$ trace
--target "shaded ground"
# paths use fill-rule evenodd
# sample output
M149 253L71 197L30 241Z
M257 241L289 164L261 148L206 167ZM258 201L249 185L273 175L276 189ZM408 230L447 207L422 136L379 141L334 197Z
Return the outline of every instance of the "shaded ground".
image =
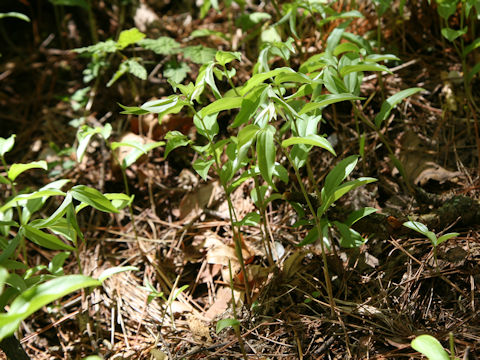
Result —
M349 210L365 206L377 207L380 213L357 224L357 230L371 238L358 249L339 250L328 257L338 317L331 315L322 269L320 246L296 247L307 231L293 226L296 214L287 202L274 202L267 211L271 234L284 254L274 267L268 267L258 228L246 228L243 236L249 263L254 308L240 307L241 332L247 356L253 359L419 358L409 344L416 334L430 333L447 345L449 332L454 334L456 355L474 358L480 353L480 323L478 305L480 298L480 254L478 186L478 140L476 120L466 108L463 84L452 71L461 71L461 63L454 50L441 40L435 8L424 1L408 5L410 19L400 24L394 10L385 15L382 28L384 52L397 54L402 60L392 75L385 75L380 85L376 76L368 76L361 88L365 97L377 92L364 112L373 119L382 104L381 87L387 96L406 88L418 86L427 90L399 105L384 131L417 190L409 193L391 163L376 133L361 129L366 135L365 156L359 164L354 176L373 176L379 181L350 194L332 210L332 218L342 218ZM97 353L108 359L163 359L163 353L171 359L241 359L241 350L233 330L214 331L219 319L232 317L227 260L235 261L230 228L224 200L215 181L203 182L190 170L194 152L181 148L164 160L162 148L154 151L146 160L128 170L128 180L135 197L137 243L128 212L114 217L96 213L86 214L82 224L88 239L82 250L83 272L94 275L113 265L136 265L140 271L120 274L106 282L103 288L67 297L50 311L39 311L22 325L19 337L32 359L77 359ZM82 73L87 61L67 49L90 44L84 14L65 8L66 23L63 32L70 28L73 34L60 34L46 0L35 6L14 5L32 17L32 26L22 24L14 35L10 32L11 21L3 24L13 44L2 51L0 70L0 129L2 138L16 132L18 145L8 160L22 162L42 158L59 163L51 177L67 177L77 184L90 184L105 192L123 192L122 178L115 170L108 152L100 142L93 143L84 162L74 165L75 153L53 151L74 146L76 130L67 123L80 116L64 98L82 87ZM171 88L160 73L143 82L136 81L136 95L127 79L98 92L87 114L87 124L111 123L117 138L130 131L143 132L138 120L121 114L117 103L136 105L171 93ZM195 29L206 28L232 35L232 11L211 11L200 21L196 6L150 2L160 19L147 33L172 37L181 43ZM341 157L358 153L358 133L349 106L337 105L326 110L323 132L338 139L335 149ZM434 265L431 242L399 225L409 217L419 218L437 232L457 230L461 235L439 246L438 266ZM184 114L164 120L163 128L145 119L143 133L156 140L172 129L193 132L191 118ZM248 34L240 32L238 49L246 60L235 65L239 85L249 78L256 54L256 40L242 42ZM118 8L101 2L96 5L100 34L104 39L118 33ZM168 296L173 287L190 286L168 306L158 298L147 304L147 292L139 288L148 282ZM365 19L355 20L352 29L362 36L376 29L376 16L373 6L362 6ZM337 160L320 152L312 155L312 167L320 183ZM234 205L241 216L254 208L248 195L253 184L246 182L234 195ZM327 35L310 30L305 22L305 36L296 42L302 48L321 47ZM189 43L230 50L229 43L213 36L198 38ZM41 263L54 256L32 245L29 251ZM272 4L249 5L248 11L267 11L277 20ZM29 178L29 185L40 186L49 180L46 175ZM473 97L479 101L479 79L473 80ZM192 64L186 82L196 78L197 64ZM241 280L235 275L236 296L242 297ZM232 114L221 115L225 133ZM78 266L72 261L65 272L78 273ZM131 15L127 15L123 29L134 25ZM292 59L292 67L298 66L299 59ZM152 64L163 60L151 57ZM294 183L289 193L299 187Z

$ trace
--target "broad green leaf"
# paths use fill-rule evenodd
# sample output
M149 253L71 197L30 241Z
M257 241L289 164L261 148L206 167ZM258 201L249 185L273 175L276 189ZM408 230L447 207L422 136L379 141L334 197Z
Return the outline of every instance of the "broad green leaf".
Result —
M259 106L265 99L267 92L268 84L260 84L251 91L246 94L243 98L238 115L235 118L231 126L233 128L240 126L249 121L251 117L253 117L257 110Z
M329 141L325 138L321 136L313 134L311 134L304 137L292 137L287 139L282 142L282 147L287 147L291 145L298 144L302 144L316 146L320 147L327 150L336 156L335 151Z
M160 55L172 55L177 53L181 51L180 44L172 38L163 36L156 39L144 39L136 43L146 49L151 50Z
M119 49L123 49L128 46L138 42L146 37L146 35L138 30L137 28L130 28L132 29L124 30L120 33L119 38L117 42L117 47L118 45Z
M406 98L425 89L417 87L415 88L411 88L403 90L391 96L383 102L382 106L380 111L375 118L375 125L379 128L382 122L387 119L392 109L393 109L402 101Z
M272 181L272 178L274 170L276 153L276 149L274 141L275 128L270 125L265 129L263 129L257 133L256 149L257 157L258 164L260 172L264 180L274 188L276 188Z
M144 66L139 63L136 59L132 58L131 58L125 61L128 66L128 72L142 80L146 80L147 78L147 71L144 67Z
M234 225L238 227L243 226L256 226L260 223L261 219L261 217L259 213L255 212L250 212L241 220L237 222L234 222Z
M197 115L194 116L193 121L198 133L208 139L213 139L217 135L219 130L219 126L217 121L217 117L218 113L214 113L201 118Z
M282 67L269 71L265 73L260 73L253 76L246 82L244 86L237 90L241 96L246 94L255 87L259 84L270 78L274 78L276 76L281 73L295 73L295 71L288 67Z
M374 63L369 64L347 65L343 67L342 67L339 72L342 77L350 73L355 72L371 71L372 72L379 71L383 72L384 71L391 74L391 71L386 67L382 65Z
M120 113L123 114L129 114L140 115L144 115L149 113L150 112L139 107L133 107L125 106L119 103L117 104L125 110ZM77 154L77 158L78 160L78 156Z
M115 267L109 268L105 270L99 275L98 280L98 281L103 282L108 278L114 275L122 272L131 271L138 271L138 268L134 266L117 266L119 267Z
M19 233L17 233L13 239L9 241L9 242L6 248L2 249L2 252L0 252L0 265L3 265L7 259L13 255L17 248L20 243L20 240L23 239L23 235Z
M322 75L322 79L324 84L328 91L334 94L343 94L347 93L353 95L349 93L343 81L338 74L336 70L331 67L326 67L323 71ZM321 89L320 87L316 89ZM315 92L314 95L315 98Z
M21 13L17 12L8 12L6 13L0 13L0 19L4 18L9 17L17 18L23 20L27 22L30 22L30 18L27 16ZM80 1L85 1L83 0L82 0Z
M436 243L435 246L437 246L446 241L452 238L456 237L460 235L460 233L448 233L443 235L438 238Z
M202 65L209 62L214 60L217 50L210 48L205 47L201 45L196 46L189 46L182 49L182 53L194 63Z
M350 181L347 182L343 184L336 188L333 194L333 202L337 201L337 200L350 191L355 189L361 186L377 181L377 179L368 177L360 177L360 178Z
M63 266L66 260L70 255L70 252L63 252L56 254L50 262L47 269L52 274L58 276L64 275L63 268Z
M403 225L404 226L413 230L423 235L427 236L427 234L429 231L429 230L426 225L425 225L422 223L414 221L407 221L409 222L404 222Z
M335 225L339 231L341 236L340 243L341 248L357 248L365 243L365 239L356 231L351 228L345 224L337 221L333 221Z
M349 227L351 226L359 220L369 215L378 211L379 210L371 207L366 207L361 209L354 211L348 215L347 219L344 222L345 225Z
M83 185L78 185L73 187L70 191L74 199L84 203L91 206L100 211L107 212L118 213L118 211L104 195L97 190Z
M204 117L209 115L218 113L222 111L228 110L241 107L243 99L242 97L225 97L215 101L207 106L202 108L199 112L199 116Z
M358 156L352 155L342 160L327 174L324 185L321 192L322 198L322 202L325 203L333 194L335 190L347 177L354 169L358 161Z
M468 29L468 27L464 27L464 28L459 30L455 30L450 28L442 28L441 31L442 35L448 40L452 42L459 37L464 35L467 33Z
M105 193L104 195L107 199L111 201L112 205L116 207L119 211L120 210L124 208L132 203L134 199L134 195L129 196L125 194L121 193Z
M458 0L436 0L437 6L437 10L440 16L446 20L452 15L455 14L457 6Z
M0 138L0 157L2 157L13 148L15 141L15 139L16 135L14 134L7 138L6 139L1 137Z
M360 50L356 44L348 42L345 42L338 45L337 45L333 51L333 55L336 56L346 52L351 52L358 53Z
M396 56L391 54L372 54L370 55L369 55L364 58L365 62L378 62L387 60L392 61L397 61L401 60Z
M228 319L222 319L217 322L216 327L216 332L217 334L221 332L224 329L228 327L237 327L241 324L240 323L237 319L230 318L226 318Z
M222 97L216 85L214 76L213 71L215 66L215 62L211 62L211 63L205 66L200 69L200 72L204 71L204 76L205 82L209 85L212 92L216 99L220 99Z
M316 109L325 107L331 104L343 101L363 100L364 98L356 96L352 94L346 93L340 94L331 94L325 95L318 101L308 103L302 108L298 114L301 115L307 113Z
M10 167L7 174L8 178L12 181L14 181L17 177L19 175L27 170L37 168L47 170L47 165L46 161L42 160L40 161L35 161L30 163L24 164L18 164L20 163L12 164Z
M56 236L51 234L46 233L32 226L29 225L25 225L21 227L26 238L35 243L43 247L53 250L59 250L76 251L72 246L66 244L62 241Z
M281 73L274 78L274 83L277 84L281 84L287 82L292 82L304 84L310 84L314 81L307 76L301 73Z
M164 153L165 159L171 151L179 147L184 146L185 146L191 143L192 141L188 139L189 138L178 131L171 131L166 134L165 139L168 140L165 149L165 155Z
M430 360L450 360L448 353L444 349L438 340L433 337L429 335L420 335L414 339L411 343L412 348L426 356Z
M215 163L215 159L211 159L207 161L205 161L199 158L194 162L192 166L195 171L203 178L201 179L207 180L208 172L211 166Z
M164 77L173 81L176 83L180 83L184 81L191 69L185 62L178 62L173 60L167 62L163 68L163 75Z
M106 53L113 53L117 51L118 49L117 44L118 43L113 40L108 40L104 42L99 42L96 44L86 47L79 48L72 50L78 53L82 53L86 52L100 55Z
M233 52L217 51L216 55L215 56L215 60L222 66L223 66L235 60L241 61L241 53L239 52Z
M8 312L0 314L0 340L13 334L23 320L44 306L68 294L83 288L102 285L100 281L83 275L69 275L55 278L39 285L36 285L28 289L15 299L11 304Z
M189 104L185 101L180 99L179 95L172 95L168 97L163 99L149 101L145 103L141 106L141 109L145 110L151 113L156 113L165 115L173 111L178 106L184 107L183 106Z

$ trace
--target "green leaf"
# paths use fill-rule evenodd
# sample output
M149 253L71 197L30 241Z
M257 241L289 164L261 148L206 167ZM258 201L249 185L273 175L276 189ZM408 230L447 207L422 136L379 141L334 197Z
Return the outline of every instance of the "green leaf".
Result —
M119 49L123 49L128 46L138 42L146 37L146 35L138 30L137 28L132 28L128 30L124 30L120 33L119 38L117 42L117 47L118 45Z
M358 156L352 155L342 160L330 171L326 177L324 185L321 192L322 194L322 203L333 194L335 190L346 178L354 169L358 161Z
M347 65L341 68L339 72L342 77L350 73L355 72L371 71L372 72L379 71L383 72L384 71L391 74L391 71L386 67L385 66L374 63L372 64L363 64L351 65Z
M225 97L220 99L219 99L203 108L198 113L200 117L204 117L209 115L218 113L222 111L228 110L241 107L243 99L242 97Z
M210 48L205 47L201 45L196 46L189 46L182 49L184 56L188 58L193 62L201 65L209 62L214 60L217 50Z
M325 95L318 101L308 103L300 110L299 115L307 113L316 109L325 107L331 104L343 101L363 100L364 98L356 96L352 94L346 93L340 94L331 94Z
M210 168L215 162L213 158L207 161L201 160L203 159L198 158L193 164L192 166L195 171L205 180L207 180L208 172Z
M16 206L20 202L34 199L45 198L45 199L51 196L65 196L65 193L59 190L53 189L47 189L43 190L39 190L32 193L26 194L21 194L16 196L0 208L0 212L3 212L8 209Z
M32 226L28 225L25 225L20 228L22 229L26 238L35 243L43 247L53 250L59 250L76 251L72 246L66 244L62 241L56 236L51 234L48 234Z
M256 226L260 223L261 219L261 217L259 213L255 212L250 212L241 220L237 222L234 222L234 225L238 227L243 226Z
M304 144L308 145L317 146L327 150L336 156L335 151L329 141L325 138L321 136L315 134L311 134L304 137L292 137L283 141L282 143L282 147L287 147L291 145L298 144Z
M78 53L82 53L86 52L100 55L106 53L113 53L117 51L118 50L117 46L117 42L113 40L108 40L104 42L98 42L97 44L86 47L79 48L72 50Z
M417 87L415 88L411 88L403 90L391 96L383 102L382 106L380 111L375 118L375 125L379 128L382 122L387 119L392 109L393 109L402 101L406 98L425 89Z
M232 318L228 318L226 319L222 319L217 322L216 327L216 332L217 334L221 332L224 329L228 327L238 327L240 324L241 323L237 320Z
M377 181L377 179L368 177L360 177L360 178L350 181L347 182L337 187L333 193L332 203L336 201L348 192L366 184Z
M437 6L437 10L440 16L447 20L451 15L455 14L457 6L458 0L436 0Z
M137 42L139 45L148 50L151 50L160 55L172 55L177 53L181 51L180 44L173 39L169 37L163 37L163 36L156 39L144 39Z
M337 45L333 51L333 55L335 56L339 56L338 55L346 52L350 52L359 53L360 50L357 45L354 44L349 42L345 42L338 45Z
M178 131L171 131L166 134L165 139L168 139L167 144L165 148L165 159L171 151L179 147L184 146L185 146L191 143L192 141L188 139L189 138Z
M414 339L411 343L412 348L426 356L430 360L450 360L449 356L442 346L438 340L433 337L429 335L420 335Z
M215 60L222 66L224 66L229 63L235 60L241 61L241 53L239 52L233 52L217 51L217 52L215 56Z
M260 172L264 180L270 185L274 188L276 188L272 181L275 163L276 149L274 141L275 128L270 125L265 129L263 129L257 133L256 151L257 155L257 159Z
M260 104L264 102L268 89L268 84L260 84L249 92L244 96L241 104L239 113L238 114L231 125L232 128L235 128L248 122L251 117L255 114Z
M8 313L0 313L0 340L13 334L23 320L44 306L68 294L83 288L102 285L100 281L83 275L69 275L56 278L39 285L36 285L26 290L11 303Z
M479 47L480 47L480 37L476 39L472 42L472 43L465 47L464 51L463 52L463 56L465 59L467 55L474 50Z
M70 193L68 193L65 197L63 202L62 203L52 215L46 219L40 219L32 221L30 224L36 228L39 229L47 227L59 220L66 212L68 207L72 202L72 197Z
M427 234L429 231L429 230L426 225L425 225L422 223L414 221L407 221L409 222L404 222L403 225L404 226L413 230L423 235L427 236Z
M281 73L295 73L295 71L288 67L282 67L264 73L260 73L253 76L246 82L244 86L237 90L241 96L246 94L255 87L259 84L270 78L274 78L276 76Z
M212 114L201 118L197 115L194 116L193 121L198 133L208 139L213 139L217 135L219 130L219 126L217 120L217 114Z
M464 27L464 28L459 30L455 30L450 28L442 28L441 31L442 35L448 40L452 42L459 37L464 35L467 33L468 29L468 27Z
M184 81L191 69L185 62L179 62L172 60L166 63L164 67L163 74L164 77L173 81L176 83L180 83Z
M106 197L97 190L83 185L78 185L73 187L70 191L74 199L84 203L93 207L98 210L105 212L118 213L118 211L111 203Z
M132 203L134 199L134 195L129 196L125 194L121 193L105 193L104 195L107 199L111 201L112 205L119 210L123 209L124 208Z
M2 157L13 148L15 141L15 139L16 135L14 134L7 138L6 139L1 137L0 138L0 156Z
M27 170L37 168L47 170L47 165L46 161L42 160L41 161L37 161L25 164L18 164L20 163L12 164L10 167L7 174L8 178L12 181L14 181L17 177L19 175Z
M354 211L348 215L347 219L343 223L349 227L351 226L359 220L369 215L378 211L379 210L371 207L367 207Z
M448 233L443 235L438 238L435 246L437 246L446 241L452 238L456 237L460 235L460 233Z
M168 97L163 99L149 101L145 103L140 108L147 111L150 113L156 113L160 114L161 113L165 115L174 109L179 105L182 107L188 103L180 99L179 95L172 95Z
M0 13L0 19L4 18L9 17L17 18L23 20L27 22L31 22L30 21L29 17L21 13L15 12L8 12L6 13Z
M480 62L479 62L471 69L467 76L467 83L470 83L475 75L479 73L480 71Z
M125 61L128 66L128 72L142 80L146 80L147 78L147 72L143 65L142 65L135 59L131 58Z
M109 268L105 270L99 275L98 280L99 281L103 283L106 279L114 275L122 272L131 271L136 271L140 270L137 267L133 266L117 266L119 267L115 267Z
M109 81L106 85L107 88L111 86L121 77L126 73L129 71L129 67L128 60L122 62L117 70Z
M48 0L55 6L76 6L81 7L85 9L88 9L88 3L85 1L87 0Z
M357 248L365 243L365 239L356 231L351 228L345 224L337 221L333 221L335 225L339 231L341 236L340 243L341 248Z
M367 56L363 59L367 62L377 62L389 60L390 61L397 61L401 60L396 56L391 54L372 54Z
M135 148L133 151L129 152L127 156L123 160L121 166L124 170L137 161L141 156L146 154L150 151L157 147L162 146L166 143L162 142L151 142L144 144L134 141L126 141L122 142L112 142L111 145L113 151L120 146L127 146Z
M257 134L260 130L259 126L252 124L247 125L239 131L238 136L237 149L237 153L232 165L233 169L234 174L242 165L242 164L246 159L248 151L256 137Z

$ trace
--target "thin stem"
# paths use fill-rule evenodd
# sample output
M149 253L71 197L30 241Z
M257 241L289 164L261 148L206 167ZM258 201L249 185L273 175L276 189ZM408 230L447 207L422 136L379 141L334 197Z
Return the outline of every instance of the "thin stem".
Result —
M240 95L237 90L227 70L225 65L223 65L224 73L226 76L229 84L235 93L236 96L240 96Z
M232 297L232 307L233 315L234 319L238 321L238 319L236 311L236 306L234 290L233 277L231 266L231 262L229 259L228 264L228 265L230 280L230 285ZM239 325L234 325L233 327L237 337L242 354L244 359L247 360L248 358L246 354L245 348L242 336L241 337L240 329Z

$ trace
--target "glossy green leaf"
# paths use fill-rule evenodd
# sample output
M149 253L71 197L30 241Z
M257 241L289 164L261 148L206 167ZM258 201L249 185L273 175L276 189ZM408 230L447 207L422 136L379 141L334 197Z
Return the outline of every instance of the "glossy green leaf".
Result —
M233 128L237 127L246 123L253 117L260 105L265 99L267 92L268 84L260 84L245 95L242 101L238 115L235 118L231 126Z
M463 55L464 58L471 52L479 47L480 47L480 37L476 39L470 44L464 48Z
M65 197L63 202L62 203L52 215L45 219L41 219L35 220L30 223L33 226L38 229L44 228L49 226L57 221L66 213L68 207L72 202L72 196L69 192Z
M202 117L209 115L218 113L221 111L230 110L235 108L239 108L242 104L243 98L241 97L225 97L220 99L219 99L203 108L199 111L199 115Z
M276 153L276 149L274 141L275 128L271 125L257 133L256 149L257 157L258 164L260 172L264 180L273 187L275 187L272 181L272 178L274 170Z
M438 340L433 337L429 335L420 335L414 339L411 343L412 348L426 356L430 360L450 360L448 353L444 349Z
M364 207L364 208L354 211L348 215L347 219L344 222L344 224L350 227L351 226L359 220L369 215L378 211L379 210L371 207Z
M55 278L39 285L36 285L26 290L12 302L8 312L0 314L0 340L14 333L22 321L39 309L48 304L68 294L83 288L102 285L100 281L83 275L69 275Z
M207 180L208 174L208 172L210 168L215 162L213 158L207 161L198 158L193 164L192 166L195 171L203 178L201 179Z
M233 52L217 51L216 56L215 54L215 59L219 64L223 66L235 60L241 61L241 53L239 52Z
M373 54L369 55L364 58L365 62L374 62L387 61L385 60L392 61L397 61L401 60L396 56L391 54Z
M439 15L446 20L452 15L455 14L457 6L458 0L436 0L437 6L437 10Z
M354 72L362 72L366 71L375 72L377 71L386 72L391 74L391 71L386 67L382 65L376 63L372 63L370 64L346 65L347 66L342 67L339 72L342 77L343 77L348 74Z
M32 226L28 225L25 225L21 227L26 238L35 243L43 247L53 250L61 250L74 251L75 249L71 246L66 244L62 241L56 236L51 234L46 233Z
M100 211L107 212L118 213L118 211L104 195L97 190L83 185L78 185L73 187L70 191L74 199L84 203L91 206Z
M302 144L316 146L320 147L327 150L334 155L336 155L335 151L329 141L325 138L321 136L313 134L311 134L304 137L292 137L287 139L282 142L282 147L287 147L291 145L298 144Z
M243 96L255 87L266 80L274 77L281 73L296 73L293 69L286 67L282 67L264 73L260 73L253 76L246 82L244 86L238 89L239 94Z
M441 31L442 35L448 40L452 42L459 37L460 37L466 34L468 30L468 27L464 27L464 28L459 30L455 30L450 28L442 28Z
M5 204L0 208L0 212L3 212L10 208L15 207L19 202L35 199L44 198L46 199L51 196L64 196L67 194L59 190L53 189L44 189L46 190L41 190L28 194L22 194L16 196Z
M346 52L351 52L358 53L360 50L356 44L349 42L345 42L336 46L334 50L333 51L333 55L336 56Z
M17 12L8 12L6 13L0 13L0 19L10 17L17 18L27 22L30 22L30 18L27 16L21 13ZM85 0L80 0L83 1Z
M256 226L260 223L261 219L261 217L259 213L255 212L251 212L246 215L245 215L243 219L237 222L234 222L234 225L238 227L243 226Z
M17 176L26 171L30 169L34 169L35 168L47 170L47 165L46 161L42 160L40 161L36 161L29 163L23 164L15 163L17 164L12 164L9 169L7 175L10 180L13 181L17 178Z
M360 178L350 181L347 182L337 187L333 193L333 202L337 201L339 199L344 195L350 191L351 191L361 186L377 181L377 179L368 177L360 177Z
M146 35L138 30L137 28L130 28L132 29L124 30L120 33L119 38L117 42L117 47L118 45L119 49L123 49L128 46L138 42L146 37Z
M163 99L149 101L145 103L141 106L141 109L145 110L151 113L165 113L172 109L178 104L182 105L182 104L186 105L186 102L182 101L178 95L172 95L168 97Z
M448 233L441 236L437 239L436 246L437 246L446 241L452 238L456 237L460 235L460 233Z
M392 109L393 109L402 101L406 98L425 89L417 87L415 88L411 88L403 90L391 96L383 102L382 106L380 111L375 118L375 125L380 128L381 123L387 119Z
M241 323L237 320L232 318L228 318L226 319L222 319L217 322L216 327L216 332L217 334L221 332L224 329L228 327L238 327L240 324Z
M342 160L330 171L326 177L324 186L322 190L322 194L323 196L324 192L326 197L330 197L334 191L346 178L354 169L358 161L358 156L352 155ZM324 200L322 196L322 201Z
M140 107L133 107L125 106L119 103L117 104L125 110L120 113L123 114L127 114L144 115L149 113L149 111L147 110L145 110ZM78 159L78 154L77 157Z
M298 114L301 115L307 113L316 109L325 107L331 104L344 101L363 100L364 98L356 96L352 94L346 93L340 94L333 94L325 95L318 101L308 103L302 108Z
M340 243L341 248L357 248L365 243L365 239L356 231L351 228L345 224L337 221L333 221L335 225L339 231L341 236Z
M185 146L191 143L191 140L188 139L188 137L178 131L171 131L166 134L165 139L167 140L167 144L165 148L165 158L168 156L171 151L179 147Z
M13 148L15 141L15 139L16 135L14 134L8 138L4 138L0 137L0 156L2 157Z

